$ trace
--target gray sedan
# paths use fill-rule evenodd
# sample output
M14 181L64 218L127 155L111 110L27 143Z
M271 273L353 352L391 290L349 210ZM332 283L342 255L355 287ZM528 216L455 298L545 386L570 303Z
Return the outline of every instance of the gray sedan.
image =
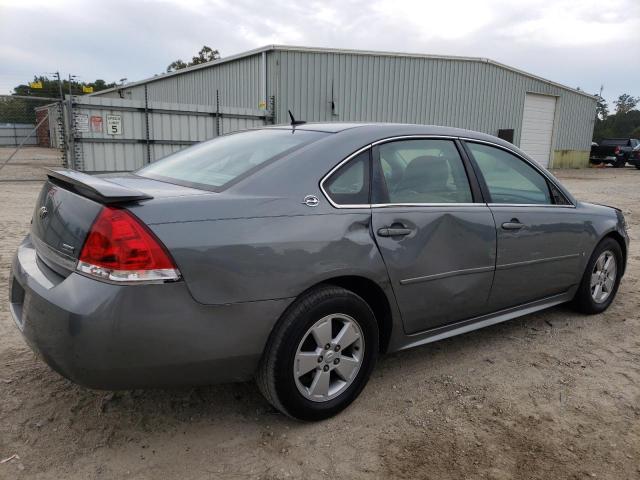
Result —
M601 313L612 303L625 268L629 241L623 216L619 209L576 201L554 177L511 144L486 134L450 128L413 125L331 123L271 127L228 135L185 149L134 173L93 176L70 170L51 171L35 207L31 231L15 253L10 280L10 310L27 343L55 370L75 382L94 388L116 389L239 381L255 378L262 393L280 411L297 419L316 420L328 417L347 407L364 388L378 356L457 335L569 301L584 313Z

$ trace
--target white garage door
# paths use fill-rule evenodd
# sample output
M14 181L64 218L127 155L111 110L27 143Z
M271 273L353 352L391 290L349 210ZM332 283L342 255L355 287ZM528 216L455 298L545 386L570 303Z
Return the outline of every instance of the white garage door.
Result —
M551 96L527 93L525 99L520 148L541 165L545 167L549 167L556 101L556 97Z

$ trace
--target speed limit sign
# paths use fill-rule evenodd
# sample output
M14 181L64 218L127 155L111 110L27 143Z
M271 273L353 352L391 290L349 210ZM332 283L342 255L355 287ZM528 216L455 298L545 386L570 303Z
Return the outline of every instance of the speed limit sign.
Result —
M106 124L107 126L106 133L112 135L118 135L122 134L122 117L119 115L106 115Z

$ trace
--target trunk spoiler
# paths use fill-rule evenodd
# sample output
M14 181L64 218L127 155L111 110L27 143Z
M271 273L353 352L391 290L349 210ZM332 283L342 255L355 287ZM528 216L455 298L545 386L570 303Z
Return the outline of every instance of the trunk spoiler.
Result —
M54 183L61 184L66 188L70 189L81 195L105 204L151 199L153 197L143 192L114 183L95 176L90 175L69 169L48 169L47 174L48 178Z

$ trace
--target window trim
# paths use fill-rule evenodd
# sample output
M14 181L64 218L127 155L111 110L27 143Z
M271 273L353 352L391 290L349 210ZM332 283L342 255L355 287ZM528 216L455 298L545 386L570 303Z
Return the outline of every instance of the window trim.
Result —
M541 174L548 184L555 186L559 193L563 196L567 203L566 205L556 204L530 204L508 203L495 203L488 201L487 204L490 207L515 207L572 208L576 208L576 204L566 195L564 190L549 174L546 170L513 150L497 143L468 137L459 137L471 162L481 185L485 199L491 201L491 196L483 174L480 170L471 151L466 143L474 143L485 144L504 151L511 154L531 167L540 174ZM549 192L551 196L551 188Z
M381 175L381 181L387 182L381 170L379 151L379 145L404 141L421 140L440 140L451 141L459 156L468 185L472 200L471 202L432 202L428 203L420 202L400 202L372 203L372 208L380 208L394 206L398 207L419 206L432 206L436 207L445 206L474 206L478 204L485 205L481 190L475 177L475 173L466 158L466 153L456 138L458 137L437 135L425 135L413 136L408 137L396 137L374 142L372 150L372 162L374 162L372 170L372 175ZM372 180L372 196L373 194L373 188L378 183Z
M408 134L406 135L398 135L377 140L369 143L350 154L331 169L319 182L319 187L324 196L333 207L339 209L385 208L396 207L434 207L438 208L447 207L487 207L533 208L576 208L576 203L565 192L564 188L541 167L510 148L491 141L462 136L431 134ZM361 204L350 205L335 204L325 190L323 185L329 177L342 166L357 155L380 144L398 140L409 140L412 139L445 139L452 140L462 147L461 159L466 168L468 164L472 168L466 172L474 195L473 183L477 181L482 197L475 203L435 203ZM540 173L550 183L555 186L568 203L567 205L551 204L514 204L494 203L486 202L490 197L484 180L467 145L468 142L486 144L503 150L519 158ZM373 168L370 168L370 189L373 185ZM372 159L372 152L370 152L370 162Z
M371 198L372 189L371 182L372 178L371 169L371 149L362 151L354 156L350 156L349 160L344 163L325 179L328 184L325 188L326 195L330 197L333 202L338 205L349 205L346 203L340 203L340 196L354 196L354 193L338 193L331 191L332 186L331 183L335 178L339 178L344 174L343 170L347 171L353 166L358 163L362 163L363 167L362 178L363 183L360 190L356 195L361 196L366 196L366 202L360 203L352 203L351 205L370 205L372 197Z
M372 145L368 143L367 145L357 150L349 155L335 166L323 177L319 183L319 187L321 191L330 204L335 208L341 209L352 208L371 208L371 191L369 191L369 202L362 204L339 204L334 201L324 187L325 182L344 165L360 154L370 149ZM369 190L371 190L371 151L369 153Z

